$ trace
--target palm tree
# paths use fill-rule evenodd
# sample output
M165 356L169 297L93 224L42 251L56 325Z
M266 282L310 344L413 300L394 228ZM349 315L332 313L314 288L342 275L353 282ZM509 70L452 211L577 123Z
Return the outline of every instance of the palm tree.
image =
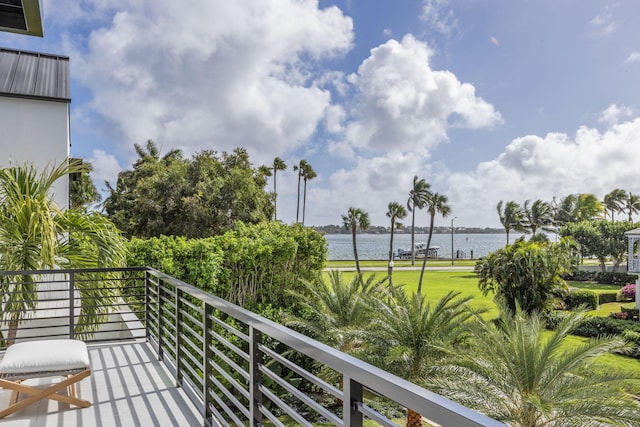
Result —
M356 275L348 282L343 279L342 273L336 270L332 270L328 273L329 283L320 274L312 281L301 279L302 291L289 291L296 302L306 313L304 317L292 316L287 318L286 322L287 326L303 330L313 337L341 351L349 352L358 346L357 331L370 323L376 312L377 301L383 298L385 292L382 281L376 281L374 274L364 281L361 275Z
M302 223L304 226L305 218L306 204L307 182L308 180L312 180L318 176L310 164L306 163L303 170L304 189L303 198L303 208Z
M358 228L363 231L369 228L370 225L368 213L358 208L350 207L348 210L347 215L342 215L343 223L346 229L350 230L352 235L352 242L357 271L359 275L361 273L357 251L356 238L356 233Z
M396 228L401 229L403 224L396 220L405 218L407 214L405 208L400 203L394 202L390 202L388 205L388 210L386 216L390 218L391 223L390 230L390 237L389 258L388 260L390 264L393 259L393 247L394 231ZM393 289L392 274L392 269L390 268L389 282L389 286L391 290Z
M576 217L578 221L591 220L602 217L603 207L601 203L595 195L588 193L583 193L578 195L577 201L576 212Z
M593 369L590 364L594 357L607 353L625 344L620 340L608 337L577 344L570 337L571 332L584 317L584 313L577 312L571 313L552 332L548 332L540 315L536 313L529 317L521 309L513 313L505 308L497 326L493 320L479 322L479 326L471 330L476 348L472 356L461 354L462 359L455 364L436 368L437 375L430 377L427 387L512 426L525 427L560 426L640 426L640 406L633 396L623 392L620 387L622 380L638 376L618 370L603 372Z
M409 197L407 201L407 208L412 214L411 244L411 250L412 254L411 259L411 266L415 265L415 212L416 209L422 209L425 205L430 192L430 184L423 179L419 179L415 175L413 178L412 187L409 193Z
M297 224L299 222L300 188L303 175L307 165L308 165L307 161L303 159L304 160L300 160L299 164L293 166L293 170L298 172L298 177L297 198L296 221Z
M51 191L56 181L70 173L82 173L86 171L80 163L66 161L38 172L32 164L0 169L0 270L24 270L50 269L58 266L64 268L80 268L118 266L123 263L125 250L124 242L115 226L104 216L96 212L89 213L82 208L73 208L63 211L55 205ZM37 284L34 277L25 273L20 280L13 280L14 284L0 283L2 290L0 320L8 322L9 329L7 339L9 345L14 342L19 324L35 310L37 303ZM111 291L103 291L97 283L92 283L87 287L78 286L81 297L78 333L93 331L107 314L96 307L91 298L102 297L106 299L113 297Z
M274 221L277 220L277 192L276 179L277 171L282 171L286 170L287 166L285 162L279 157L275 157L272 167L273 171L274 198Z
M629 192L625 200L625 204L624 208L628 214L628 221L632 223L632 214L636 214L640 213L640 196L636 194Z
M505 229L507 237L506 244L509 245L509 235L511 230L522 232L527 231L525 216L522 209L519 204L514 201L510 201L503 207L503 202L501 199L497 205L497 210L501 223Z
M614 214L617 212L624 212L624 205L627 198L627 194L625 190L621 189L614 189L609 193L604 196L604 203L605 219L607 210L611 211L610 212L611 221L614 222Z
M430 215L430 223L429 234L427 242L426 251L423 261L419 281L417 292L418 296L422 296L421 295L424 272L426 267L427 257L432 237L436 213L440 213L444 219L451 211L451 207L447 204L448 200L447 196L436 193L438 192L430 194L427 198L427 209Z
M532 234L532 237L536 235L538 229L542 229L546 231L553 231L554 215L554 209L550 203L538 199L530 205L530 200L526 200L524 204L524 214L526 219L526 223Z
M414 292L410 297L404 292L398 292L395 301L380 306L378 319L374 323L371 344L362 357L374 364L409 381L420 384L428 377L430 369L455 353L454 348L465 341L466 334L464 324L473 315L468 308L468 304L472 297L460 297L460 292L450 292L434 304ZM406 426L422 426L421 415L408 407L407 421Z

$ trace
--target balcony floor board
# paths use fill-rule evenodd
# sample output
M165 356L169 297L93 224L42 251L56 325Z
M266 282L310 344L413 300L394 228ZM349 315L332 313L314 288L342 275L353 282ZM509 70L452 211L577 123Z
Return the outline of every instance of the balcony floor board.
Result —
M188 398L182 389L175 387L173 379L165 368L154 356L149 344L145 342L126 342L101 345L89 345L92 371L91 376L81 381L78 386L79 397L92 401L92 406L84 409L53 401L46 400L15 413L0 421L0 426L23 427L43 427L58 426L63 427L123 426L130 427L175 426L202 426L202 416ZM25 384L46 386L53 380L58 381L58 378L45 378L25 381ZM0 408L6 407L10 396L10 391L0 389Z

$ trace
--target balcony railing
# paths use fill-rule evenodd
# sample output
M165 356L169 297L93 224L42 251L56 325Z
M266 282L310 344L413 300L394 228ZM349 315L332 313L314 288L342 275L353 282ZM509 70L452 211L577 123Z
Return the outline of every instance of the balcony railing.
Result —
M390 418L401 418L404 408L411 408L433 422L443 426L505 426L503 424L294 331L151 268L127 268L123 269L51 270L28 272L0 272L5 302L8 295L24 292L25 273L37 278L38 291L37 308L18 331L18 340L58 337L81 338L88 342L139 339L146 339L193 402L200 409L205 426L259 426L269 422L276 426L284 426L285 420L308 427L320 422L341 426L362 426L364 418L383 426L397 426ZM80 309L81 303L92 308L108 307L112 314L99 325L92 325L89 316ZM105 300L97 295L104 289L118 292L118 297ZM80 329L93 326L96 331L90 335L81 333ZM3 337L7 338L8 324L3 322L0 328ZM5 318L12 312L5 310Z

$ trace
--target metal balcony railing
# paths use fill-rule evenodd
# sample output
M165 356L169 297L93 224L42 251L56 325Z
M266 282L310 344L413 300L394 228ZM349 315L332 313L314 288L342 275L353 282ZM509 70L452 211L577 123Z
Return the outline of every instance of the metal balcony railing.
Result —
M505 426L503 424L294 331L151 268L125 268L121 269L53 270L26 272L0 272L4 309L9 296L23 292L37 304L28 321L21 324L17 336L19 340L59 337L79 338L89 342L140 339L146 339L193 402L201 410L205 426L260 426L264 423L282 427L287 422L309 427L320 422L340 426L362 426L364 418L383 426L396 426L391 418L402 418L405 408L410 408L441 426ZM98 325L88 321L96 307L109 308L110 314ZM38 280L28 284L37 284L37 298L24 286L27 273ZM9 331L7 322L0 324L0 331L5 339ZM99 296L101 291L112 291L116 296L106 299ZM5 320L14 311L5 309ZM93 329L91 334L84 333L85 329Z

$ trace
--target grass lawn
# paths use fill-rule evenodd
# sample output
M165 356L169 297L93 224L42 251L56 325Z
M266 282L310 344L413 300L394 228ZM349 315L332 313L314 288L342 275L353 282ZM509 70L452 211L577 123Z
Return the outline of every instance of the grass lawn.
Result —
M493 300L493 295L483 296L478 287L478 280L475 273L462 271L436 271L426 270L423 282L423 294L433 301L439 300L448 292L452 290L461 292L463 296L470 295L474 296L471 305L475 308L488 310L485 314L486 318L496 317L499 313L498 309ZM613 354L598 357L594 362L593 368L605 371L624 369L634 372L640 377L640 360ZM411 293L417 290L420 271L412 270L394 269L393 280L395 285L402 284L407 291ZM601 305L598 310L588 311L589 315L606 317L612 312L619 312L621 306L628 307L633 307L635 302L614 302ZM571 282L571 286L600 292L615 291L619 290L621 286L617 286L579 282ZM628 390L640 396L640 380L628 382ZM582 342L587 339L575 336L568 342L568 346ZM380 280L386 277L386 272L365 273L365 275L375 274ZM345 278L349 279L354 276L356 272L343 272Z

